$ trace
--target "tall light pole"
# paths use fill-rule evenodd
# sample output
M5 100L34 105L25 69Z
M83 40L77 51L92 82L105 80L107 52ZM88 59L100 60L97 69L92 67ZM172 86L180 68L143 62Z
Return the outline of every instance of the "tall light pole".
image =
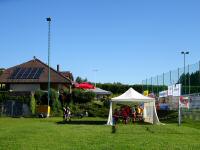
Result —
M48 21L48 107L47 118L49 115L49 109L50 95L50 30L51 32L50 27L51 23L51 19L49 16L48 18L46 18L47 23Z
M96 72L100 71L97 69L93 69L94 73L95 81L95 89L96 87Z
M185 87L184 90L184 94L186 94L186 79L185 66L185 55L188 55L189 53L189 51L183 51L180 53L184 55L184 83Z

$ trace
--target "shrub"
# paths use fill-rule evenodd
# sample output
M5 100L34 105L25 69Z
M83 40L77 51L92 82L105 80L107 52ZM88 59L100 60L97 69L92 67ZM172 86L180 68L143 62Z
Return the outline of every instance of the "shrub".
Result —
M58 99L58 95L57 91L56 91L53 89L51 89L50 98L51 102L50 100L50 103L52 107L52 113L55 117L56 116L60 115L62 111L61 112L62 107L61 109L61 104L59 100Z
M31 95L30 108L32 115L36 114L35 113L36 105L36 103L34 95Z
M52 115L57 116L61 114L62 110L61 104L58 98L59 96L57 91L53 89L51 89L50 92L50 99L49 104L51 107ZM36 91L34 95L34 96L36 100L38 105L47 105L48 103L48 94L47 92L39 91L41 90L37 91Z
M34 97L37 103L37 104L41 104L42 102L42 97L45 93L39 90L37 91L35 91Z
M88 91L87 91L80 89L74 89L72 93L72 98L74 103L84 103L91 102L95 97L95 93Z
M3 102L7 100L11 100L20 102L24 103L29 104L30 100L30 95L28 94L23 94L25 95L21 94L18 95L18 92L1 92L0 95L0 102Z

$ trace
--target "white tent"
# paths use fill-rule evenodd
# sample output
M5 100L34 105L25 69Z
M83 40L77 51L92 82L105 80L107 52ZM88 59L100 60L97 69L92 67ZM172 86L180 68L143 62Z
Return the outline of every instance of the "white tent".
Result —
M143 117L145 122L148 122L154 124L158 124L159 122L159 121L156 110L155 105L155 99L153 98L147 97L139 93L132 88L131 88L123 94L117 97L111 99L110 105L110 109L108 118L107 125L113 125L112 110L112 103L121 103L140 102L144 102L144 110Z

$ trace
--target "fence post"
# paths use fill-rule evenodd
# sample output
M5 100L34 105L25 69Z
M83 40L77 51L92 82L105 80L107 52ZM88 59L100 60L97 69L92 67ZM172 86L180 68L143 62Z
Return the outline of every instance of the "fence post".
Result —
M200 60L199 63L199 84L198 82L199 85L197 86L200 86ZM198 92L199 92L199 91L198 90Z
M143 86L143 79L142 82L142 93L144 91Z
M164 72L163 74L163 89L165 90L164 86L164 82L165 78L164 80L165 76L164 78Z
M151 78L151 93L153 93L153 88L152 77Z
M190 96L190 65L188 65L188 87L189 85L188 93Z
M171 69L170 72L170 86L172 84L171 77Z
M177 81L178 85L180 83L179 78L179 67L178 70L178 83Z
M158 74L157 77L157 95L159 95L158 84Z
M147 89L145 90L148 90L148 82L146 78L146 87Z

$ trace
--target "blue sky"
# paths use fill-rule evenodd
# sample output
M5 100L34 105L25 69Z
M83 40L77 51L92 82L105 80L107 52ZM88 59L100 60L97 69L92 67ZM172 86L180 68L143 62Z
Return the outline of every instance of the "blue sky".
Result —
M27 61L31 59L35 56L45 62L47 62L47 27L46 17L51 16L52 20L51 57L51 64L55 69L57 64L60 64L61 70L68 70L72 72L75 77L79 76L88 78L91 81L95 81L95 74L97 82L120 82L130 84L141 83L142 80L177 68L183 66L183 57L179 52L183 50L189 50L190 54L187 58L185 63L197 63L200 59L200 1L196 0L168 0L166 1L154 0L67 0L0 0L0 62L0 67L10 67ZM95 73L93 69L99 69Z

